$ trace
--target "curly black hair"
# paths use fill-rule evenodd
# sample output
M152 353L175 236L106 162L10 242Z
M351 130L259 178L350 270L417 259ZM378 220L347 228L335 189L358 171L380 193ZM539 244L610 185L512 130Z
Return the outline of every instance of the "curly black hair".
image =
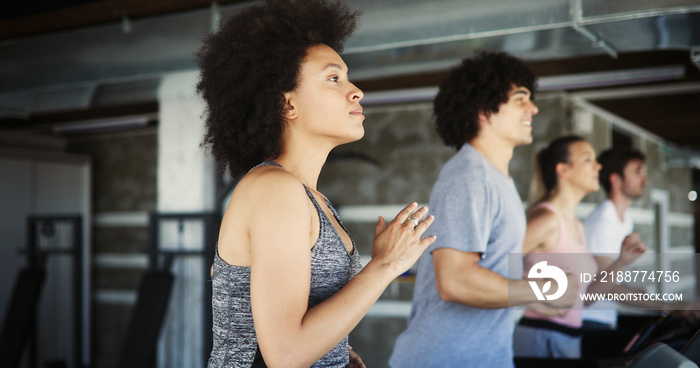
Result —
M508 94L514 86L527 88L531 94L533 100L536 87L536 78L530 69L520 60L505 53L495 53L483 52L476 57L464 59L461 65L450 72L448 76L441 84L437 95L434 101L434 113L438 132L446 145L459 149L463 144L474 139L479 133L478 115L481 111L488 116L499 111L500 104L508 102Z
M283 113L285 92L293 91L297 86L300 69L309 47L323 43L341 54L345 41L356 28L360 12L353 12L340 1L310 0L266 0L262 4L250 6L234 14L224 23L219 31L205 36L201 47L195 54L200 70L200 77L197 88L207 105L205 113L206 131L202 145L209 146L214 157L225 166L234 177L244 172L264 160L278 157L281 149L280 140L284 127Z

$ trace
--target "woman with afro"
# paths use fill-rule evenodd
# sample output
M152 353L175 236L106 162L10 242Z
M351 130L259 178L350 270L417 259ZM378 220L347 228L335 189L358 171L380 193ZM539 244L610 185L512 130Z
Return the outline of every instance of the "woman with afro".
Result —
M319 174L330 151L336 146L360 139L364 133L361 100L364 94L348 80L348 68L339 55L345 40L355 29L358 15L339 2L316 0L269 0L236 13L217 32L207 36L197 55L201 73L198 89L207 104L205 143L235 178L244 174L236 186L223 218L212 272L213 292L213 347L207 367L365 367L360 358L349 348L347 337L394 278L409 269L435 238L422 236L433 221L426 207L418 209L416 203L409 204L389 224L381 217L377 221L371 261L361 270L357 249L331 204L316 188Z

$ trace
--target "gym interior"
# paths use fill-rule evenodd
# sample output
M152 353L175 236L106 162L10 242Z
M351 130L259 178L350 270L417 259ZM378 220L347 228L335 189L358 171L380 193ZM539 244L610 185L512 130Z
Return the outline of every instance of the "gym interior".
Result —
M221 217L237 181L222 171L202 146L204 104L194 91L198 73L193 55L203 35L217 28L222 19L252 2L235 0L184 0L151 2L73 0L42 6L28 2L0 16L0 319L0 358L6 367L179 367L204 368L211 348L211 267ZM364 93L365 137L332 151L317 186L337 207L366 264L370 256L376 216L390 218L408 202L426 203L441 167L455 152L443 145L434 128L432 102L440 83L460 60L482 51L504 51L523 59L539 78L536 102L540 110L533 120L533 144L516 148L510 169L521 199L527 201L536 152L557 136L574 133L587 139L598 152L609 147L633 147L646 154L647 192L630 210L636 230L652 252L665 255L663 262L694 270L693 257L700 249L700 95L700 2L696 0L606 1L602 0L486 1L433 0L427 1L354 0L347 5L363 12L358 31L349 39L342 55L350 70L350 78ZM609 367L634 361L657 341L679 351L691 345L700 326L659 319L659 315L622 311L616 333L583 336L583 359L566 361L516 359L516 367ZM397 335L405 329L411 306L413 276L397 277L349 338L368 367L386 367ZM583 220L605 196L602 190L585 197L575 215ZM697 279L678 287L697 296ZM698 349L688 360L700 361Z

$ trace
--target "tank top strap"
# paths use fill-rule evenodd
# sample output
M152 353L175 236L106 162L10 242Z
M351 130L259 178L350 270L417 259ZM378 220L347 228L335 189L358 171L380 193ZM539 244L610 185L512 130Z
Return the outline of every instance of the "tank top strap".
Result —
M564 219L561 213L552 203L548 202L541 202L532 208L531 211L537 210L537 209L541 208L545 208L554 213L561 224L565 223L564 222Z
M276 166L282 168L284 168L280 164L274 161L263 161L250 169L248 172L249 172L259 167L264 166Z
M306 185L302 183L307 195L316 209L319 217L320 223L320 228L321 234L329 228L327 227L332 227L333 225L318 201L311 191ZM346 228L336 210L328 200L328 199L322 196L331 213L335 218L343 229L347 232L347 228ZM274 161L264 161L249 170L252 170L256 168L262 166L276 166L282 168L284 167L278 163ZM353 241L353 247L354 245L354 239Z
M316 209L319 213L319 214L323 213L323 210L320 205L311 191L306 185L302 183L303 186L308 196Z
M317 211L319 218L320 225L319 234L322 235L327 232L331 232L336 234L338 240L344 249L345 246L342 242L341 238L330 219L308 187L302 183L303 184L307 194ZM331 213L345 233L349 235L348 230L344 224L337 211L325 196L321 195ZM353 251L350 257L356 257L358 253L354 250L356 247L355 241L350 237L352 243ZM347 251L344 253L348 254ZM358 262L359 258L357 258Z
M581 239L574 238L573 234L569 232L567 227L563 216L559 210L550 202L542 202L534 207L530 210L533 211L539 208L545 208L549 210L554 213L557 218L559 223L560 235L560 242L567 242L563 239L568 239L572 245L581 246L585 246L585 244L581 244L580 241Z
M335 219L336 219L342 228L348 233L347 229L344 224L337 211L327 198L323 197L327 205Z
M540 208L545 208L554 213L558 220L560 226L560 231L562 231L568 234L566 228L565 220L564 219L561 213L552 203L548 202L541 202L532 208L531 211L533 211Z
M308 196L312 202L317 211L322 218L325 218L325 213L320 205L311 191L306 185L302 183L303 186ZM262 166L276 166L283 169L282 165L274 161L264 161L249 170L250 171ZM335 216L335 209L331 208L331 212L332 210ZM325 203L328 203L327 199Z

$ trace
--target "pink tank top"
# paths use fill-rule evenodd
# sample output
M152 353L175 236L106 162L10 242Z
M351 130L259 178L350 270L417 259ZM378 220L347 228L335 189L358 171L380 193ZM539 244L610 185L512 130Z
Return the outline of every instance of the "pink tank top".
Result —
M553 265L563 269L576 275L579 282L581 273L595 274L597 271L597 264L595 260L588 250L585 240L585 234L581 230L581 235L583 243L578 243L572 235L567 230L563 217L557 208L548 202L542 202L530 210L532 211L544 207L555 214L559 223L559 238L556 246L545 252L527 254L524 258L526 272L533 265L541 261L548 261L548 265ZM546 320L566 326L576 328L582 327L582 317L583 301L578 296L576 302L565 317L544 317L532 310L528 310L524 313L524 317L535 319L539 319ZM579 293L585 293L589 283L579 283Z

